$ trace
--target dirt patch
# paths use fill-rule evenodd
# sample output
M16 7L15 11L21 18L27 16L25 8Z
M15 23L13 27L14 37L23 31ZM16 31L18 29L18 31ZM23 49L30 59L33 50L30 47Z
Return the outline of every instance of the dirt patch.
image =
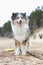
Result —
M43 65L43 60L41 60L29 54L25 56L19 55L20 56L15 56L14 51L10 52L12 51L8 52L1 52L0 57L0 65Z
M11 48L15 49L14 46L14 41L11 37L11 39L7 38L0 38L0 65L43 65L43 43L42 45L43 41L42 39L42 42L41 40L39 44L39 41L37 44L36 40L31 39L32 45L32 46L28 48L29 53L25 56L22 55L16 56L15 55L14 49L13 51L5 51L6 48Z

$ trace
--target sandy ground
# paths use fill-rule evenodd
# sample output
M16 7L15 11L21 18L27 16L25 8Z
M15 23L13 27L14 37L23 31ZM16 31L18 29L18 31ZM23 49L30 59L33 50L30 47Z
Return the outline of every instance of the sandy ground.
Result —
M43 38L41 39L38 37L37 36L35 40L33 37L34 36L30 37L30 43L32 43L32 44L28 49L29 53L25 56L19 55L21 56L15 56L14 51L15 50L14 44L15 42L13 38L4 38L0 37L0 65L43 65ZM10 51L6 51L6 49L7 49L10 48L14 49L14 50ZM39 34L39 33L38 32L38 34Z
M21 56L15 56L14 51L6 51L7 48L10 48L15 49L14 45L14 41L11 37L11 39L7 38L0 38L0 65L43 65L43 38L42 40L40 39L30 39L30 40L32 44L33 45L29 47L28 50L31 54L27 53L29 54L25 56L19 55ZM33 54L35 56L30 55Z

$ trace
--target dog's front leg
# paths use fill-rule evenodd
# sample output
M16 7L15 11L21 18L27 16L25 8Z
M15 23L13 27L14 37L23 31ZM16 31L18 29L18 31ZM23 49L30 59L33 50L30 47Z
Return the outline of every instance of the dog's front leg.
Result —
M29 43L27 39L26 41L23 41L21 45L21 47L22 55L26 55L28 50Z
M15 55L19 55L20 53L20 41L19 43L16 39L15 44Z

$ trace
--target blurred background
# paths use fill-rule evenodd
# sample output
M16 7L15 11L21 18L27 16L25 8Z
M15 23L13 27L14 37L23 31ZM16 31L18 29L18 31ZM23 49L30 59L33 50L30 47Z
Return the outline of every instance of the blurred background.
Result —
M0 38L1 36L6 37L12 37L12 33L11 26L10 21L11 23L11 18L12 12L26 12L27 16L29 19L29 24L31 32L31 34L34 34L34 31L41 27L43 27L43 0L33 0L35 1L31 0L0 0Z

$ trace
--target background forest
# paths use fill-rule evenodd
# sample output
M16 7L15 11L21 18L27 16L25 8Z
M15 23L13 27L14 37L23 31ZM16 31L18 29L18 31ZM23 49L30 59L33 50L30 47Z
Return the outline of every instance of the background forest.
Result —
M30 15L28 16L29 20L29 24L31 32L32 35L34 32L34 30L39 29L37 28L43 27L43 5L40 9L39 5L35 10L36 11L32 11ZM12 32L11 27L10 20L8 20L7 23L4 24L3 27L0 27L0 36L6 36L11 35L9 37L13 36L12 35Z

